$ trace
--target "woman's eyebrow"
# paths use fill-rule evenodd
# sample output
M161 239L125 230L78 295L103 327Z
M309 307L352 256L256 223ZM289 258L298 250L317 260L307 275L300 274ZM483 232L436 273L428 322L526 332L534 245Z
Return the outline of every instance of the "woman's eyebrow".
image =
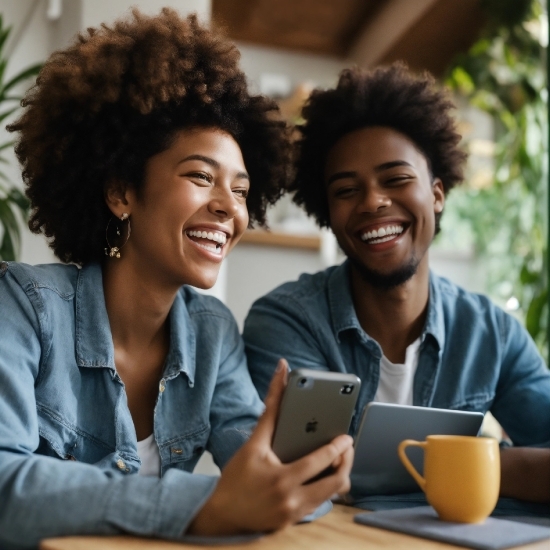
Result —
M181 164L185 162L193 160L197 160L202 161L216 169L220 169L220 163L213 158L198 154L192 154L179 161L178 164ZM250 180L249 175L245 172L240 171L236 173L236 178L241 179L245 179Z

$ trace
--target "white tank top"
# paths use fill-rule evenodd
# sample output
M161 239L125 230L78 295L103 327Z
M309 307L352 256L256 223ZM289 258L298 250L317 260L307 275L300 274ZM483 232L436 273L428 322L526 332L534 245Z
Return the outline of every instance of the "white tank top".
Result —
M409 405L413 405L413 391L414 377L418 364L421 339L419 338L407 347L406 352L405 364L395 364L390 361L383 355L380 364L380 379L374 401L386 403Z
M139 471L139 475L160 477L160 467L161 463L159 450L153 434L152 434L145 439L137 442L137 449L138 455L141 460L141 467Z

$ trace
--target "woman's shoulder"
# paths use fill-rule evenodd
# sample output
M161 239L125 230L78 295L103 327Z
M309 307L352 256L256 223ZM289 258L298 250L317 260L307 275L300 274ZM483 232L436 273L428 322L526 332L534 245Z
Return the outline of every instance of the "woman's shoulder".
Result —
M199 315L203 316L208 315L215 317L223 318L228 321L234 322L234 317L229 308L219 299L211 295L205 294L189 286L185 285L179 291L180 295L185 303L188 312L191 317Z
M78 266L58 263L36 265L32 265L16 262L4 262L0 262L0 282L3 278L9 285L9 281L13 281L25 291L42 288L51 290L63 296L74 294L79 271Z

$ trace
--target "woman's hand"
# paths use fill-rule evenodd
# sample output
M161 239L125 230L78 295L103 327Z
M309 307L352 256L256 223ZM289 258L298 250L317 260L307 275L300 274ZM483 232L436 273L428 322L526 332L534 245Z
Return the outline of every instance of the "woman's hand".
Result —
M291 463L283 464L272 451L271 444L280 403L286 383L288 364L281 358L265 401L266 409L250 439L235 455L224 469L216 489L189 527L188 533L206 535L227 535L255 531L270 531L295 523L316 509L321 503L337 493L347 493L350 487L349 475L353 460L353 442L351 437L343 435L308 455ZM329 475L311 483L305 483L330 466L335 470Z

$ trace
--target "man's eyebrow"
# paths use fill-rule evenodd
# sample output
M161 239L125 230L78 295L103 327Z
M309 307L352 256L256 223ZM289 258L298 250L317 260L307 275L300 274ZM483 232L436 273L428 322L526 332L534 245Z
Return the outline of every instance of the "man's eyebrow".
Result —
M410 167L414 167L410 163L403 160L394 160L396 161L391 161L384 163L381 164L375 167L375 171L379 172L390 169L396 167L403 166Z
M193 154L184 158L177 163L181 164L185 162L193 160L197 160L202 161L216 169L220 169L220 163L210 157L198 154ZM241 179L245 179L250 180L249 175L245 172L238 171L235 178Z
M414 167L409 162L402 160L396 160L383 163L375 167L374 169L376 172L380 172L396 167L403 166L410 167ZM353 171L343 171L332 174L327 181L327 186L337 180L356 177L357 172Z
M328 178L327 182L327 186L336 181L340 179L344 179L356 177L357 173L353 171L341 171L343 172L338 172L333 174Z

